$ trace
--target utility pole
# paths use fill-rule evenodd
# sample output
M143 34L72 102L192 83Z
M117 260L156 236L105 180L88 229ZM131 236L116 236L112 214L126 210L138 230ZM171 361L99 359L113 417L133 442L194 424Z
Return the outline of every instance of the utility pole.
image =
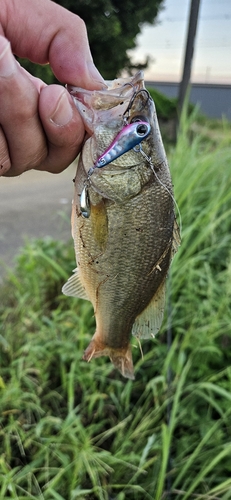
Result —
M200 0L191 0L191 4L190 11L188 26L187 42L186 46L184 64L182 79L180 85L178 99L178 107L179 119L180 117L185 98L187 90L190 80L192 63L193 57L195 36L196 36L197 23L200 4Z

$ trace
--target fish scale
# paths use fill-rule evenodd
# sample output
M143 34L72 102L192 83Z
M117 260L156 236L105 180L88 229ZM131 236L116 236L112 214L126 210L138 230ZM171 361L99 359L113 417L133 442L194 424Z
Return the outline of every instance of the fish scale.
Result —
M75 197L73 202L72 227L78 269L63 288L64 293L90 300L93 304L96 321L96 331L82 358L89 361L94 357L107 355L124 376L133 379L134 375L130 342L131 330L137 338L152 338L160 328L163 317L164 305L165 283L172 256L179 243L179 231L175 220L171 178L162 142L152 99L140 91L144 88L142 76L139 72L131 81L136 94L131 105L131 90L128 85L127 107L129 111L127 117L125 112L124 119L132 120L142 108L142 115L151 126L151 134L141 143L145 158L140 152L130 151L92 174L89 182L87 172L97 158L101 155L121 129L121 110L117 122L118 106L113 110L113 100L116 93L123 92L124 103L126 99L125 88L112 83L107 90L99 91L101 102L105 99L103 109L89 110L92 121L92 135L86 141L78 164L75 182ZM87 181L90 207L90 218L82 218L80 203L80 194ZM81 101L81 107L85 106L84 116L86 117L86 101L89 107L91 102L89 91L78 89L74 93L76 105ZM110 123L108 123L108 114L104 114L108 104L110 111ZM96 90L91 98L94 104L96 96Z

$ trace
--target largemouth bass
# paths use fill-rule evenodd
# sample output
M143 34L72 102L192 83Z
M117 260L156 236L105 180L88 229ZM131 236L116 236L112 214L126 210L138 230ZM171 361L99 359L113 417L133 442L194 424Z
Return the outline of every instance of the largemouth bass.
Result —
M125 377L133 379L134 374L130 341L131 331L138 339L154 337L159 330L163 319L165 300L165 282L172 257L179 243L179 231L175 219L171 178L157 120L154 103L144 85L142 72L138 72L133 78L115 80L107 83L109 88L99 91L89 91L72 87L68 88L83 119L88 133L78 163L75 181L75 193L72 212L72 233L76 253L77 269L62 289L64 294L90 300L93 305L96 322L96 331L82 358L89 361L93 358L106 355ZM133 146L134 133L141 134L137 139L137 144ZM126 138L130 133L130 143Z

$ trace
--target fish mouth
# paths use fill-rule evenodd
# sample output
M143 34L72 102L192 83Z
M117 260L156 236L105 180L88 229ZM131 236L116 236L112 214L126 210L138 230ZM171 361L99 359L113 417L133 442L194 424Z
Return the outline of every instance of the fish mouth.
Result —
M69 85L67 85L67 89L72 97L77 108L83 120L87 132L92 136L95 126L106 123L113 128L117 126L119 122L124 123L126 114L127 114L127 122L134 121L148 121L147 116L147 105L148 100L152 100L148 92L144 87L143 72L139 71L135 76L126 79L120 78L110 81L106 81L107 87L101 90L91 91Z

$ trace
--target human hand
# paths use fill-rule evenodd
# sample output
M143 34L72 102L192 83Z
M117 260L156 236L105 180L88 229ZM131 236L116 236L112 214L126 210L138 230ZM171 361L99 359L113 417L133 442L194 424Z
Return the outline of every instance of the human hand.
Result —
M18 56L27 58L36 63L43 64L49 63L55 75L60 82L67 83L91 90L103 88L104 84L101 76L93 63L88 43L85 25L81 19L60 6L49 0L1 0L0 21L0 175L14 176L32 168L58 173L65 169L76 157L80 149L84 135L84 126L75 106L66 89L60 85L47 85L39 79L33 77L17 63L11 51Z

